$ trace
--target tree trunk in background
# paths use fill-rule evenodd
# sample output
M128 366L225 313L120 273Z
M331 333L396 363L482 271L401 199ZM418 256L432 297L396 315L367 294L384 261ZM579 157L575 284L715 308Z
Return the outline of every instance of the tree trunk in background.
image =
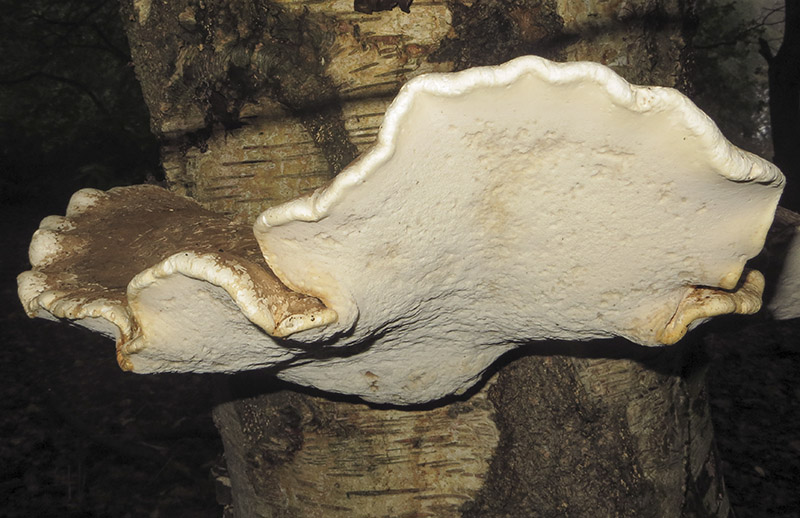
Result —
M760 40L760 51L768 64L769 99L770 117L774 155L773 160L786 176L788 181L781 200L781 205L794 211L800 211L800 142L797 137L800 133L800 2L789 0L785 2L783 42L774 56L766 41Z
M506 360L471 396L428 408L377 408L344 398L333 398L280 384L259 373L237 376L228 383L214 416L224 442L233 503L225 511L239 517L534 517L538 516L725 517L730 513L715 454L702 370L688 345L649 350L617 340L587 343L535 344ZM458 70L477 65L496 64L527 53L558 60L594 60L608 65L632 82L683 87L683 3L675 1L491 0L412 3L409 15L398 10L366 14L355 12L351 1L294 2L279 0L122 0L122 9L136 69L151 115L153 131L162 138L165 174L173 191L192 196L207 207L251 222L261 210L322 185L373 142L386 107L403 83L424 72Z

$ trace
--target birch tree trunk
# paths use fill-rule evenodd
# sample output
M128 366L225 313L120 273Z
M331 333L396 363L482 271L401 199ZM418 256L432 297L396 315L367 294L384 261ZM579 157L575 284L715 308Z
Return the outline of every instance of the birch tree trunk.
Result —
M231 495L226 515L240 517L533 517L544 516L727 517L729 509L715 454L702 368L691 344L653 350L616 340L587 343L533 344L502 362L480 387L467 396L427 408L380 408L280 384L262 372L231 379L213 415L224 441ZM173 191L192 196L208 208L251 222L262 209L323 185L374 140L385 109L402 84L420 73L500 63L525 53L557 60L591 60L607 64L633 83L684 87L684 3L679 1L639 0L494 0L413 2L407 14L397 9L369 14L354 11L352 2L341 0L306 2L286 0L122 0L122 9L136 69L151 115L152 129L161 139L166 178ZM382 4L361 1L362 10Z

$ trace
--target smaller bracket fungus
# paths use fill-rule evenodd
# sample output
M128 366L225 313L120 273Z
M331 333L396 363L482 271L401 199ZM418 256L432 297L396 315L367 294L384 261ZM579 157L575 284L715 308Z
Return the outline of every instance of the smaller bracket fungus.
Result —
M166 370L233 371L272 365L280 378L381 403L405 404L425 402L467 390L499 355L518 345L547 339L578 340L621 336L642 345L671 345L706 318L725 313L753 313L760 308L764 277L743 267L762 248L784 181L774 165L732 146L702 112L675 89L632 86L606 67L591 63L557 63L525 56L499 66L417 77L404 87L387 112L376 144L323 189L264 212L254 225L255 236L187 201L147 187L78 192L64 218L46 218L31 244L32 271L20 275L20 297L30 315L73 319L117 337L121 365L144 373ZM119 234L113 221L126 220L127 230Z
M268 366L291 358L298 353L270 338L285 336L303 329L328 324L336 319L335 313L313 298L289 290L268 271L250 229L204 209L194 202L154 186L142 185L102 191L83 189L72 196L65 217L49 216L42 221L31 242L29 256L33 269L18 276L18 294L29 316L72 320L88 328L117 338L117 360L123 369L144 373L170 371L230 372Z

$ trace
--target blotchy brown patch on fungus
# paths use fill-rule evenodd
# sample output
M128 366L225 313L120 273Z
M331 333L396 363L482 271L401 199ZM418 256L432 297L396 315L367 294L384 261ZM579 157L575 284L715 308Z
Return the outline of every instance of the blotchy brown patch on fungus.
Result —
M152 333L141 326L141 321L153 319L152 311L140 303L156 285L175 275L191 279L190 283L174 281L176 286L198 284L185 293L176 289L170 296L190 298L203 290L225 292L248 320L269 335L279 337L301 330L324 325L335 320L335 314L316 299L290 290L275 277L264 262L250 227L236 223L204 209L192 201L150 184L112 189L106 192L86 189L74 194L65 217L51 216L44 220L32 240L29 253L33 269L19 276L19 294L28 315L65 318L116 337L118 362L124 370L181 370L182 359L162 357L163 367L136 361L134 355L148 356ZM112 323L116 330L101 321Z

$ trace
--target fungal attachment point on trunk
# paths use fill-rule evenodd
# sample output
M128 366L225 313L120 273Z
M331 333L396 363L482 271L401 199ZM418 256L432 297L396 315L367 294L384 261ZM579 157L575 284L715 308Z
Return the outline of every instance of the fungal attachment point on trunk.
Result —
M606 67L591 63L556 63L525 56L500 66L417 77L404 87L387 112L376 144L327 185L311 194L263 212L251 233L187 201L147 186L77 193L65 218L46 218L31 244L32 271L20 275L20 296L30 315L67 318L116 336L121 365L136 371L232 371L269 366L283 379L329 391L358 395L369 401L402 404L425 402L468 389L500 354L519 345L548 339L577 340L621 336L643 345L672 344L698 323L717 314L758 312L764 280L757 271L744 271L744 263L761 249L784 182L776 167L731 145L703 113L675 89L632 86Z

